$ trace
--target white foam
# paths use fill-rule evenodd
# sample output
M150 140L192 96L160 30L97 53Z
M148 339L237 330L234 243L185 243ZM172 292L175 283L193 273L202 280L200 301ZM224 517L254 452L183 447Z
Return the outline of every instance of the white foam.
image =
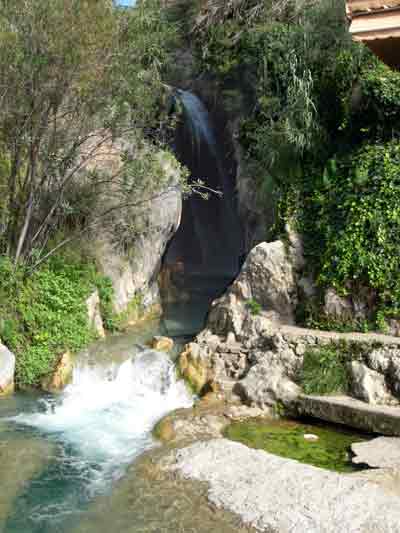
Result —
M192 406L192 399L183 381L177 379L174 365L166 354L146 349L133 360L129 359L119 365L113 363L107 366L91 366L85 361L80 362L74 370L73 381L60 397L43 400L44 412L17 415L14 420L18 422L58 436L61 440L73 446L81 458L101 464L101 472L127 463L153 443L150 432L158 420L169 412L177 408Z

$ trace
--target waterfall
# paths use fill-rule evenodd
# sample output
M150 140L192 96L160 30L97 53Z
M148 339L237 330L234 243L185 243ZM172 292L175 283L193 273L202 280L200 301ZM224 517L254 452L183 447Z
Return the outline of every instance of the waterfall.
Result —
M63 440L74 446L80 455L92 459L102 458L112 468L114 463L120 464L131 459L152 443L151 430L155 423L168 412L179 407L189 407L193 402L183 381L177 379L174 364L165 353L145 349L142 353L119 364L113 363L96 366L84 360L79 361L74 369L73 381L59 398L53 396L41 400L41 412L17 415L16 422L38 428L48 433L56 434Z
M55 451L47 467L17 502L16 512L8 524L7 531L29 531L41 533L58 530L57 521L64 524L75 521L95 495L108 493L115 481L123 476L132 460L154 444L151 431L157 421L173 409L192 406L192 398L183 381L178 379L175 366L167 354L143 348L140 353L121 362L107 362L103 360L97 365L88 357L82 356L74 368L73 381L59 397L50 395L39 400L34 412L20 414L8 420L22 431L33 431L54 444Z
M235 276L239 267L239 260L243 247L242 231L236 207L234 181L226 170L218 140L209 112L199 98L191 92L180 90L176 91L176 99L182 111L183 121L177 128L175 144L175 151L179 160L189 169L192 181L201 180L212 190L219 191L222 195L211 193L207 201L194 193L184 204L181 226L171 245L166 258L167 263L183 262L186 269L201 273L205 276L222 276L230 278Z

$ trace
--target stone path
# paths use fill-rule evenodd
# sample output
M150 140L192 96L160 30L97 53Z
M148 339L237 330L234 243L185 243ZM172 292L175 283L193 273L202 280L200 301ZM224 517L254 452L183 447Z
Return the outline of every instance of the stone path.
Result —
M349 342L354 342L370 344L396 345L400 346L400 337L396 337L377 333L360 333L356 332L344 333L339 332L310 329L287 325L282 325L275 328L284 336L294 337L296 338L309 336L318 339L326 339L327 341L331 340L336 342L341 340Z
M312 396L302 395L296 401L296 408L300 414L314 417L329 422L342 424L370 432L386 435L391 435L400 436L400 407L385 406L368 404L359 400L346 396Z

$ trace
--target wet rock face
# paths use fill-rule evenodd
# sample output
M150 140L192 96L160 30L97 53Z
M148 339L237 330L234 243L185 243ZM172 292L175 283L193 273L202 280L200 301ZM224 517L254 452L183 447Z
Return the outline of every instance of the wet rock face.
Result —
M151 342L151 348L157 351L167 352L167 353L171 351L172 350L174 346L174 340L168 337L159 336L155 336Z
M161 262L167 246L179 226L182 207L182 200L180 190L172 188L150 202L146 208L148 231L137 237L131 249L125 254L114 246L105 236L99 240L96 253L98 261L103 271L112 281L115 296L114 303L114 308L117 313L125 312L137 294L142 294L144 307L149 307L159 303L160 298L157 278L161 268Z
M94 243L94 252L96 259L104 274L111 279L114 291L114 297L113 306L116 313L126 312L136 295L140 295L144 309L153 307L160 303L160 297L157 279L160 272L162 259L169 242L176 232L180 225L182 212L182 194L179 186L181 170L167 153L159 153L159 161L164 175L166 186L142 205L143 217L141 224L140 233L133 239L126 251L115 245L115 239L113 235L114 227L105 227ZM136 227L137 221L132 219L132 228Z
M13 393L14 389L15 355L5 346L0 342L0 397L8 395Z
M73 361L72 356L70 352L66 352L60 359L53 373L43 379L41 384L41 388L45 391L55 393L60 392L71 382L73 371Z

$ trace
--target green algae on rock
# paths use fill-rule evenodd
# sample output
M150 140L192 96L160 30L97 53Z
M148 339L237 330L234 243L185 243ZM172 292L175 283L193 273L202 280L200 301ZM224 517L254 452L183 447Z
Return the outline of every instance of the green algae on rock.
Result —
M230 424L225 431L225 437L242 443L250 447L264 450L282 457L289 458L318 467L344 473L349 473L359 470L364 466L352 464L350 447L352 443L364 441L370 439L368 435L344 428L331 425L313 424L302 423L290 420L278 420L252 419L254 420ZM318 439L308 440L307 435L315 435Z

